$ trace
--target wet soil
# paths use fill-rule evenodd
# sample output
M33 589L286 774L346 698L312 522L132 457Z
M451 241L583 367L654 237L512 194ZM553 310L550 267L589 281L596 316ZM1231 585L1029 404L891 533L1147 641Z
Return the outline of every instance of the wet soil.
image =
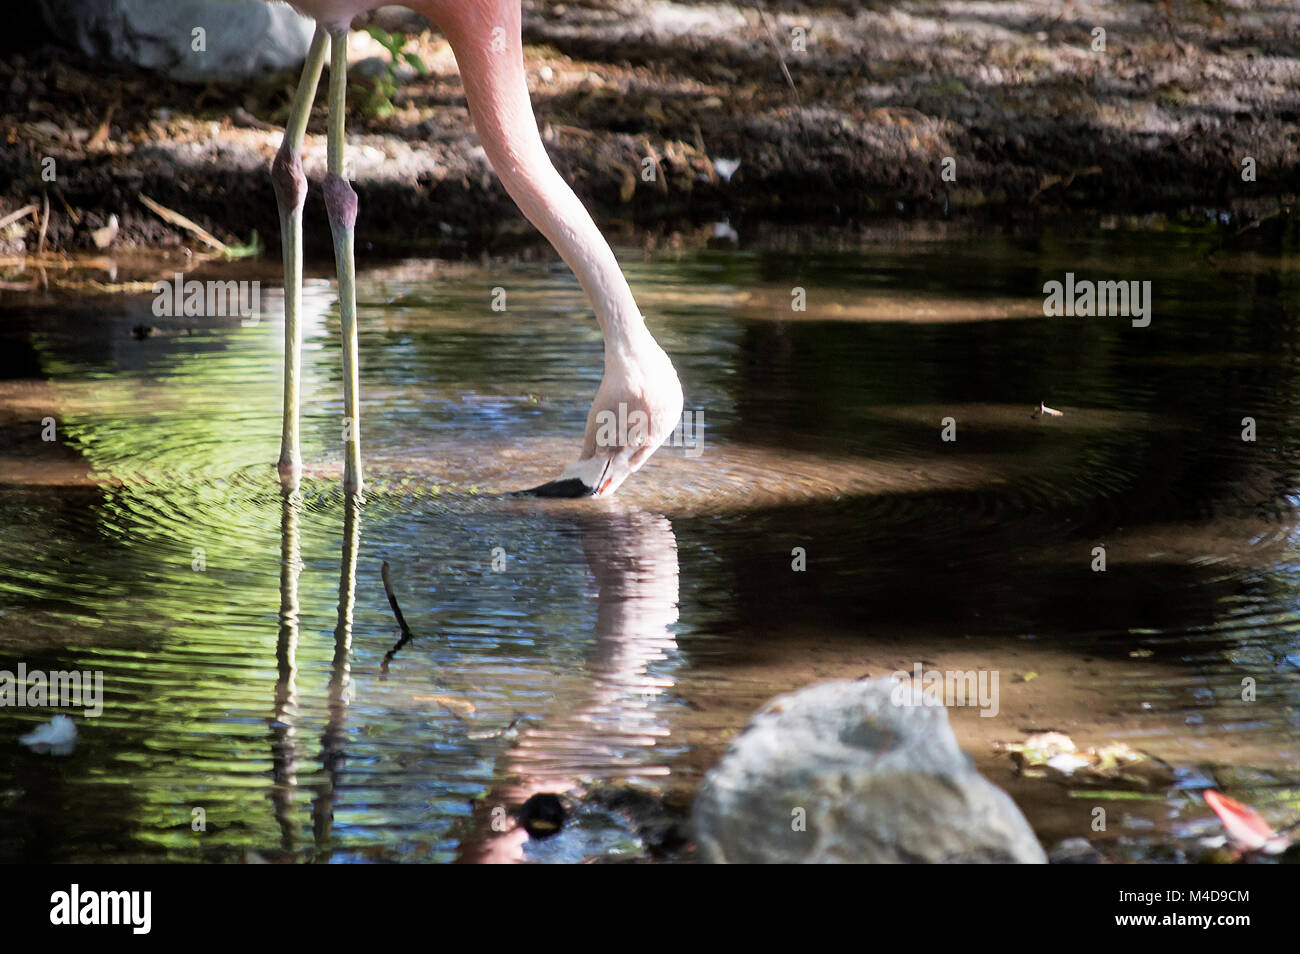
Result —
M1286 213L1300 188L1300 10L1283 3L935 2L718 3L581 0L562 4L525 2L526 57L538 118L554 161L607 229L663 244L724 218L741 231L770 222L829 223L846 229L880 217L1008 219L1115 212L1210 211L1245 223ZM235 85L192 85L109 64L87 62L48 44L0 60L0 208L6 214L31 203L50 206L0 230L0 254L24 254L36 249L45 217L45 250L93 248L93 233L119 217L113 246L193 246L196 240L141 206L141 193L189 217L225 241L246 243L254 230L274 249L279 230L268 170L296 78L290 71ZM438 33L428 29L407 43L429 69L425 76L406 70L388 116L375 107L372 85L388 54L359 34L349 123L352 167L362 202L360 250L444 255L501 246L533 234L491 173L472 131L451 52ZM324 162L324 94L311 120L306 161L309 177L319 182ZM308 249L325 258L330 247L322 202L308 200ZM55 159L55 182L40 177L46 158ZM1254 182L1242 179L1245 158L1254 159ZM654 182L640 176L646 158L655 166ZM1095 50L1097 27L1105 31L1105 50Z

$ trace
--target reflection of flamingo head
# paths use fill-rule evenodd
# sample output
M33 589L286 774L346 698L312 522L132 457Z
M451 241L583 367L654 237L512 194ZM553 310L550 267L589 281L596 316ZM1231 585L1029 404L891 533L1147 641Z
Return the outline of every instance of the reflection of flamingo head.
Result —
M615 504L578 511L576 518L586 560L597 584L595 644L581 672L566 673L554 683L554 702L538 724L523 726L504 752L500 776L512 780L493 794L495 803L526 804L556 792L570 792L580 787L580 780L607 774L612 767L621 778L649 769L661 775L653 760L654 745L668 734L661 709L651 703L672 685L671 670L652 671L651 666L673 656L677 645L671 627L678 619L679 572L676 539L670 521L660 514L620 509ZM520 812L520 826L504 831L493 830L462 845L462 861L520 861L529 835L530 813Z
M568 466L558 479L522 493L544 497L610 496L671 436L681 422L683 403L682 389L673 365L661 348L642 326L618 347L607 346L605 374L588 416L582 458Z

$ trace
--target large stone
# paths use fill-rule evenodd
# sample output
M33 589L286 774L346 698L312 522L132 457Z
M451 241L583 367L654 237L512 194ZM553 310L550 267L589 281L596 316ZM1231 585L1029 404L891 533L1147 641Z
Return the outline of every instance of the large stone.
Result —
M226 80L253 76L265 70L295 66L304 60L315 25L283 3L266 3L261 0L42 0L41 6L48 28L65 43L86 55L163 71L177 78ZM202 43L196 41L195 29L202 29Z
M944 707L922 705L920 692L887 679L823 683L774 699L758 712L706 779L694 805L695 834L702 861L738 863L858 862L863 863L1017 862L1046 863L1044 851L1018 808L1007 794L980 775L956 743ZM897 689L903 704L894 703Z

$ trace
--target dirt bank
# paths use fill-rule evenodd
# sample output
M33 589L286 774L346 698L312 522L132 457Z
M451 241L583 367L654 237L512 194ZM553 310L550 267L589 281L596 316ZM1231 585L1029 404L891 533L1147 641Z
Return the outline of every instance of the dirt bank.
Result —
M1229 210L1240 220L1276 215L1300 193L1300 9L1280 2L941 2L937 0L723 3L593 0L555 4L525 0L527 59L540 122L555 162L608 228L654 235L725 218L742 233L760 221L813 222L845 227L879 216L1020 218L1064 213ZM140 192L193 219L223 239L245 243L254 229L274 247L278 221L267 172L296 77L286 72L247 86L196 86L76 59L48 45L0 61L0 215L50 199L47 248L92 248L92 233L118 216L115 244L164 246L195 241L141 206ZM387 54L358 43L350 125L353 171L363 205L358 240L363 251L445 254L500 245L509 235L531 234L486 165L469 123L453 59L441 37L430 30L407 43L429 69L424 76L407 70L388 115L367 100ZM22 254L38 244L38 213L0 230L0 253ZM312 118L307 159L308 175L319 179L324 163L324 94ZM323 206L308 202L312 253L329 253ZM46 184L39 176L46 157L55 159L57 180ZM1244 158L1255 159L1256 181L1241 178ZM955 182L941 178L944 157L952 157ZM653 183L640 177L647 156L656 167ZM1093 50L1097 26L1105 30L1105 52ZM796 49L796 30L804 30L806 53Z

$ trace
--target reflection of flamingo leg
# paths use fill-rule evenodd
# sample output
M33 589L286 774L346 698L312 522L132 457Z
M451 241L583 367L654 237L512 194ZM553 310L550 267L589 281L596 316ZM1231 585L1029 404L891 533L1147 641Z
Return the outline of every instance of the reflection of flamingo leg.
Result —
M340 571L338 612L328 697L329 715L322 736L321 759L324 776L313 803L313 829L318 861L328 861L332 846L333 811L337 793L337 786L344 767L346 717L351 698L350 654L355 601L357 554L360 537L360 503L357 497L349 496L345 499L344 537Z
M299 520L302 502L300 494L286 489L282 494L280 595L279 626L277 644L277 677L271 735L273 783L271 794L275 816L281 831L281 848L292 854L296 845L296 827L292 820L293 795L297 785L296 694L296 652L299 630L299 579L302 567L300 556Z

